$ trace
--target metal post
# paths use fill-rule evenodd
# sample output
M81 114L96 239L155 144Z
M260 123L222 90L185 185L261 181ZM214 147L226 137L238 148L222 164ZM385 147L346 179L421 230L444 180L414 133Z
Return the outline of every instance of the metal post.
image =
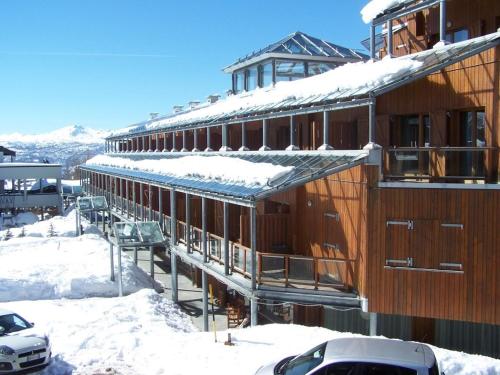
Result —
M125 180L126 188L126 204L127 218L131 217L130 216L130 192L129 185L130 181L129 180Z
M445 42L446 42L446 0L440 0L440 41Z
M114 250L112 242L111 241L109 242L110 248L110 280L114 282L115 281L114 264Z
M223 216L224 238L224 242L223 246L224 250L224 271L225 275L229 275L229 240L229 203L225 202L223 204Z
M256 297L252 297L250 300L251 314L251 325L252 327L257 326L258 318L258 308L257 301Z
M171 239L172 245L176 245L177 241L176 229L177 225L176 220L177 222L176 215L176 193L175 189L171 189L170 195L171 211Z
M164 229L163 212L163 203L162 192L162 188L158 188L159 193L158 196L159 214L159 224L162 231L163 233Z
M153 195L152 190L152 186L150 183L148 186L148 221L152 221L153 219L153 209L152 200Z
M198 148L198 136L197 129L193 129L193 148L192 152L199 152L200 150Z
M153 152L152 147L152 135L149 135L147 136L148 140L148 152Z
M373 98L369 105L369 144L375 144L376 123L376 109L375 98Z
M295 151L300 149L295 145L295 121L294 122L295 119L293 115L292 114L289 118L289 123L290 141L290 145L285 149L288 151Z
M158 138L159 140L159 135L157 132L155 135L156 144L155 147L155 152L159 152L160 151L158 147L159 145Z
M203 270L202 271L202 287L203 319L203 328L204 332L208 332L209 328L208 306L208 277L207 273Z
M136 196L135 181L133 181L132 184L132 191L133 209L133 213L134 221L137 221L137 211Z
M239 151L249 151L249 149L246 145L246 135L245 122L242 122L241 124L242 140L242 144L240 148L239 147Z
M251 206L250 211L250 221L251 243L251 284L252 290L256 290L257 282L256 284L257 274L257 257L256 253L257 241L257 235L256 231L257 227L256 214L256 208Z
M334 148L333 147L329 145L328 140L329 142L329 112L324 110L323 115L323 144L317 149L320 150L331 150Z
M154 247L152 246L149 247L150 259L150 275L153 280L154 280Z
M143 184L141 183L139 183L140 187L140 217L141 221L144 221L144 193Z
M190 253L192 252L191 243L191 219L190 206L190 202L191 198L189 194L186 193L185 196L185 221L186 223L185 228L185 232L186 244L187 252Z
M176 132L172 132L172 147L171 152L177 152L176 145Z
M121 252L122 250L120 245L118 245L118 283L119 295L120 297L123 296L122 274L122 259Z
M204 151L209 152L209 151L213 151L211 147L210 127L207 127L206 130L206 142L207 146Z
M79 236L80 229L79 225L79 209L76 209L75 212L75 237Z
M202 196L202 246L203 262L207 262L208 261L207 236L207 215L206 198Z
M228 126L227 124L223 124L222 127L222 145L219 151L224 152L228 151L232 151L232 150L228 145Z
M268 120L266 119L263 120L262 129L262 136L263 140L262 145L259 149L259 151L269 151L270 149L270 147L268 147L268 139L267 141L268 132L267 127L268 129Z
M375 46L375 36L376 38L375 31L375 25L372 24L370 28L370 58L374 60L376 55Z
M387 54L390 56L394 55L393 54L393 25L392 20L388 20L387 23Z
M369 312L369 335L372 336L377 336L377 313L375 313L371 312L370 314Z
M146 147L146 136L143 136L142 139L142 150L140 151L145 152L147 150Z
M182 147L181 152L188 152L188 149L186 147L186 131L184 131L186 130L182 131Z
M119 188L120 206L120 211L123 216L124 210L123 193L123 181L120 177L119 180Z
M164 145L163 152L167 152L167 134L165 131L163 139L164 141Z

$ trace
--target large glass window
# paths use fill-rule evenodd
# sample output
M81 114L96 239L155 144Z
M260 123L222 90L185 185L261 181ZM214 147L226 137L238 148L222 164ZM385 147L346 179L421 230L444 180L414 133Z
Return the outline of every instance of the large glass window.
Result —
M460 29L446 33L446 40L451 43L455 43L467 40L469 39L469 34L468 30L464 28L465 29Z
M244 72L241 71L239 72L234 73L233 78L233 90L236 95L244 90Z
M337 66L338 65L332 63L312 62L308 62L308 67L307 76L311 76L324 73L325 72L336 68Z
M486 147L485 130L485 120L484 111L460 112L460 146L465 147ZM460 153L460 176L484 176L484 153L481 151L472 151L465 151Z
M248 69L247 68L245 75L245 89L248 91L254 90L257 86L257 67L252 67Z
M305 66L304 62L299 61L295 61L277 60L276 63L276 82L285 81L292 81L298 79L305 78Z
M266 87L272 84L273 83L272 70L272 66L273 68L272 62L269 62L259 66L259 86L262 87Z
M284 369L283 375L297 375L304 374L308 372L316 367L323 362L326 345L326 343L324 343L295 358L288 363Z

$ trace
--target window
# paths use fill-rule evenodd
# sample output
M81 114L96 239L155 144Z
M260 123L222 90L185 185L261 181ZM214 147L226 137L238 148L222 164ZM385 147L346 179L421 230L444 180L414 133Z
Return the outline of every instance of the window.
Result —
M467 40L469 39L469 34L468 30L464 28L465 29L460 29L446 33L446 40L450 43L455 43Z
M245 90L248 91L254 90L257 86L257 67L252 67L248 69L247 69L245 73Z
M288 363L284 369L283 375L298 375L305 374L319 365L323 361L326 345L328 343L324 343L295 358Z
M419 36L424 36L425 34L425 30L426 26L425 21L426 21L423 12L418 12L415 17L416 27L416 35Z
M272 72L273 64L270 62L259 66L259 87L266 87L272 84L273 82L273 76Z
M337 67L337 65L335 64L330 63L312 62L308 62L308 66L307 73L308 76L311 76L324 73Z
M235 94L241 93L243 91L244 87L244 72L240 71L233 74L233 90Z
M305 78L305 66L304 62L298 61L292 61L276 60L276 82L285 81L293 81L297 79Z
M415 370L395 365L374 363L352 362L343 362L339 363L335 363L327 366L315 372L314 375L354 375L352 374L361 375L417 375L417 371Z

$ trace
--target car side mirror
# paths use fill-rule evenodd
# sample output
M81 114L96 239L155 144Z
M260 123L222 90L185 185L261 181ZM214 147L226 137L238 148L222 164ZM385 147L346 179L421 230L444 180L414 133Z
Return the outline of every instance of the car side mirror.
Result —
M35 326L35 323L34 322L30 322L31 325L34 326ZM444 374L443 373L443 375L444 375Z

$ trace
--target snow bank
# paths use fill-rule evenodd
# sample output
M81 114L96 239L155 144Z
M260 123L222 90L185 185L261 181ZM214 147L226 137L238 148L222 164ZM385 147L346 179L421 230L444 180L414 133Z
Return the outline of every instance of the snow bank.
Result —
M372 0L364 6L361 11L361 15L364 22L367 24L369 23L379 15L383 13L388 9L392 8L398 5L409 1L407 0Z
M100 165L138 170L182 178L198 178L206 180L213 180L228 183L240 184L250 186L258 185L263 186L291 172L295 167L286 167L275 165L268 163L254 163L233 157L213 156L187 156L183 158L146 160L135 161L127 158L116 157L112 157L105 155L98 155L86 162L87 165Z
M17 226L31 225L37 223L38 221L38 217L34 214L31 212L25 212L17 214L14 218L14 220Z
M271 104L277 104L288 99L297 99L332 94L344 90L355 90L370 89L393 80L398 77L421 66L421 62L415 61L409 56L397 58L346 64L328 72L299 80L290 82L278 82L274 87L260 88L237 95L230 96L213 104L187 112L150 122L146 125L144 129L154 129L185 121L190 122L202 121L209 117L219 115L228 115L238 110ZM127 134L138 127L129 127L115 132L111 135Z
M322 328L293 325L269 325L239 330L231 330L234 346L226 346L222 343L227 339L227 332L217 332L218 342L214 342L214 333L196 332L187 315L183 313L170 301L150 290L143 290L127 297L106 299L96 298L81 300L41 301L29 301L5 303L0 306L16 311L43 328L50 334L55 358L43 374L90 374L105 373L105 369L109 368L122 375L143 374L234 374L236 368L241 375L252 374L263 364L291 355L301 353L320 343L333 338L355 336L349 333L341 333ZM500 360L434 348L442 369L447 375L458 374L500 374Z

